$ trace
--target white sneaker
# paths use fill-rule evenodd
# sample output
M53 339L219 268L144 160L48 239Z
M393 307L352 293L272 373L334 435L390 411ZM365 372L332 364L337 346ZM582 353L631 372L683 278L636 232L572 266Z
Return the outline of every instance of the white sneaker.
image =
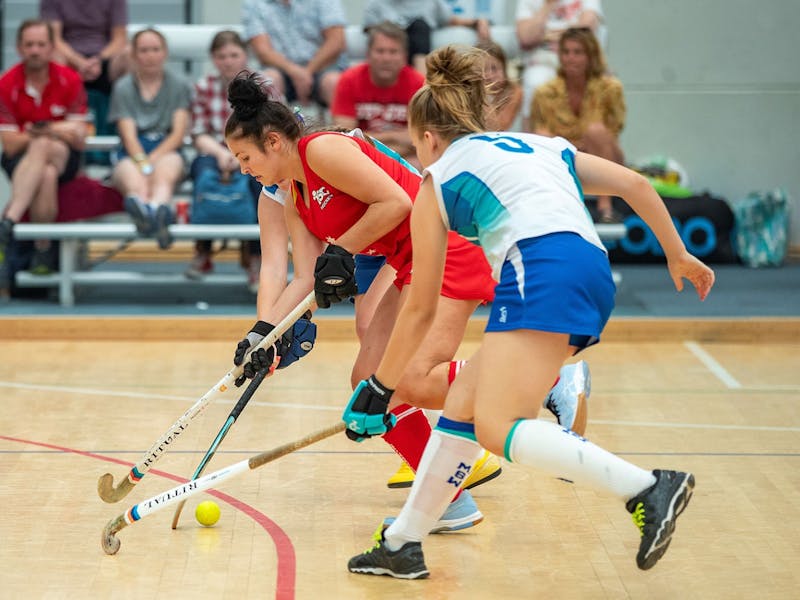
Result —
M588 365L585 361L580 361L574 364L564 365L560 372L560 378L557 384L550 390L544 402L543 406L553 413L561 426L583 436L587 425L587 416L588 410L587 405L591 389L591 377Z
M457 531L472 527L480 523L483 519L483 515L469 492L464 489L456 500L450 503L444 513L430 531L431 534ZM386 517L383 522L383 527L386 528L395 521L395 517Z

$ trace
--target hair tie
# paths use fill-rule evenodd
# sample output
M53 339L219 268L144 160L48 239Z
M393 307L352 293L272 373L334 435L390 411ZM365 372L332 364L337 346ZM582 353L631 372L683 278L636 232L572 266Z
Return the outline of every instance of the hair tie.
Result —
M299 106L294 106L293 109L293 113L296 119L300 124L304 126L305 124L305 120L302 114L301 109Z

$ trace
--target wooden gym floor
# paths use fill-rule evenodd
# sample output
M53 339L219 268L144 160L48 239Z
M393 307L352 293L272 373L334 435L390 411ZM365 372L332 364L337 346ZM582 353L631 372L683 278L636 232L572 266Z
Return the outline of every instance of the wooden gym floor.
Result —
M168 476L189 477L232 408L236 391L209 406L132 492L116 505L102 503L96 492L97 477L110 470L117 482L170 425L228 371L234 341L247 324L236 320L0 320L0 595L4 598L390 598L766 598L800 598L800 349L798 320L611 322L604 343L584 353L594 374L587 437L641 466L692 470L698 485L666 557L650 572L635 567L637 532L620 502L516 465L504 465L503 476L473 491L486 520L472 530L429 537L424 544L431 579L411 582L348 574L346 559L370 546L370 536L383 517L398 513L407 491L386 489L385 482L400 463L380 440L356 445L338 435L222 484L212 492L223 513L216 527L202 529L193 518L194 508L208 493L189 498L177 531L170 530L173 506L144 518L117 534L123 546L114 557L103 554L99 537L105 524L134 504L176 485ZM336 422L349 394L349 368L356 354L349 323L322 322L317 347L304 361L266 381L232 429L207 469L208 473ZM466 358L476 346L478 322L459 355Z

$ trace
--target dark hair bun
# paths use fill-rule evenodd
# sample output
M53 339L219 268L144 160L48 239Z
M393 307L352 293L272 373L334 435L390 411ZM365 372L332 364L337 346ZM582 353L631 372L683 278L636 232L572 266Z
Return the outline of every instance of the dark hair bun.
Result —
M242 120L246 121L255 117L259 111L270 98L266 90L264 89L265 83L259 74L246 71L241 71L230 83L228 87L228 99L234 113Z

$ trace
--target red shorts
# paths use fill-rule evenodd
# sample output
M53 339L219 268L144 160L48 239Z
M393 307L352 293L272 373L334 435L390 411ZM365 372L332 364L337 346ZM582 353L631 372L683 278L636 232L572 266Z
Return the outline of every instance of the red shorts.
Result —
M497 283L491 276L491 270L481 248L465 239L451 230L448 234L448 245L441 291L440 295L457 300L479 300L483 303L492 301L494 297L494 290ZM411 263L407 263L398 270L394 284L399 289L411 283L412 267Z

